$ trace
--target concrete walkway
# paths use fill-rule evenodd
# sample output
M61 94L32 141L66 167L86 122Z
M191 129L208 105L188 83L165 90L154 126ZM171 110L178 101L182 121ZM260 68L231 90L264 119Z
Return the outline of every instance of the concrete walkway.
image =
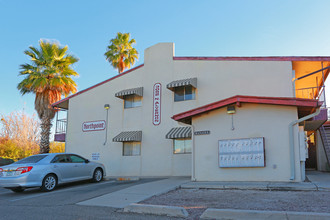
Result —
M307 176L310 181L317 186L318 190L322 191L320 190L330 191L330 172L326 172L312 171L307 171Z
M99 206L103 206L117 208L123 208L133 203L137 203L141 201L149 198L153 196L162 194L168 192L177 188L182 184L189 182L191 178L170 178L166 179L137 185L121 190L111 193L92 199L88 200L78 203L78 205Z
M314 171L307 171L307 177L310 182L191 182L189 178L170 178L137 185L92 199L78 203L79 205L98 206L103 206L117 208L123 208L133 203L137 203L153 196L162 194L180 187L188 189L233 189L256 190L271 190L294 191L330 191L330 173Z
M330 191L330 173L314 171L309 171L306 173L309 182L303 182L299 183L291 182L191 182L189 178L171 178L137 185L118 191L111 193L89 200L78 203L79 205L98 206L103 206L117 208L124 208L124 212L140 213L181 217L185 218L188 217L188 212L182 207L165 206L141 204L135 204L153 196L162 194L180 187L182 188L209 189L239 189L262 190L318 191ZM330 213L286 212L263 211L249 210L238 210L216 209L208 208L201 217L203 219L223 219L224 216L233 219L246 219L248 215L251 219L265 219L269 217L273 219L321 219L319 220L330 219Z

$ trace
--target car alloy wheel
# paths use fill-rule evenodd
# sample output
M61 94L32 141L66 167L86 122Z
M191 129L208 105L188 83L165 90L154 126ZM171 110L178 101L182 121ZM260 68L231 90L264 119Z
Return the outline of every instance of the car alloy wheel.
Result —
M57 180L55 176L51 174L50 174L46 176L43 181L42 188L43 191L51 191L55 188L57 184Z
M93 180L95 182L100 182L103 178L103 174L101 170L102 169L97 169L94 171Z

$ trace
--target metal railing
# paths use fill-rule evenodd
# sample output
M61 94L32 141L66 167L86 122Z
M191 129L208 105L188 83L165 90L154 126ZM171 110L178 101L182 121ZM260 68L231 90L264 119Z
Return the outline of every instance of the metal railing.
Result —
M56 125L55 134L64 134L66 133L67 123L67 119L59 119L56 121Z
M67 124L67 110L64 110L60 109L62 110L58 110L56 114L56 121L55 134L66 134ZM58 118L61 117L60 119Z
M323 85L324 86L314 87L310 87L298 89L296 91L296 97L299 98L315 99L320 101L323 102L321 108L326 108L326 101L325 90L325 86Z
M298 78L293 79L293 85L295 97L300 98L315 99L323 102L321 108L326 108L325 86L326 85L324 85L326 77L325 79L324 69L328 71L330 68L330 66L323 68L323 61L322 64L322 69L317 70L311 73L305 75ZM320 87L319 85L317 76L316 79L316 86L314 87L309 87L296 89L296 87L295 83L300 80L305 79L316 74L320 72L322 72L322 79Z
M327 137L327 133L323 125L319 128L320 133L321 141L322 139L323 146L327 160L329 165L330 165L329 150L330 147L328 138Z

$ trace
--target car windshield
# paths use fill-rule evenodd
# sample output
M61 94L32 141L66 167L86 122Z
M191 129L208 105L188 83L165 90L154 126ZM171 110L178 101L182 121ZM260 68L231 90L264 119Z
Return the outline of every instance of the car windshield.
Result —
M34 155L36 156L31 156L23 159L16 162L16 164L32 163L36 163L38 162L47 156L48 155Z

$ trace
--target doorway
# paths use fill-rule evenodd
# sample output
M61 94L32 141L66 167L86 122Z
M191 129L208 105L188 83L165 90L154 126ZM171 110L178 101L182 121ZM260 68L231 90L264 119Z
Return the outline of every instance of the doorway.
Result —
M305 164L305 168L309 170L317 170L317 165L316 152L316 148L315 135L316 135L315 131L309 131L307 135L308 137L308 158L306 160Z

